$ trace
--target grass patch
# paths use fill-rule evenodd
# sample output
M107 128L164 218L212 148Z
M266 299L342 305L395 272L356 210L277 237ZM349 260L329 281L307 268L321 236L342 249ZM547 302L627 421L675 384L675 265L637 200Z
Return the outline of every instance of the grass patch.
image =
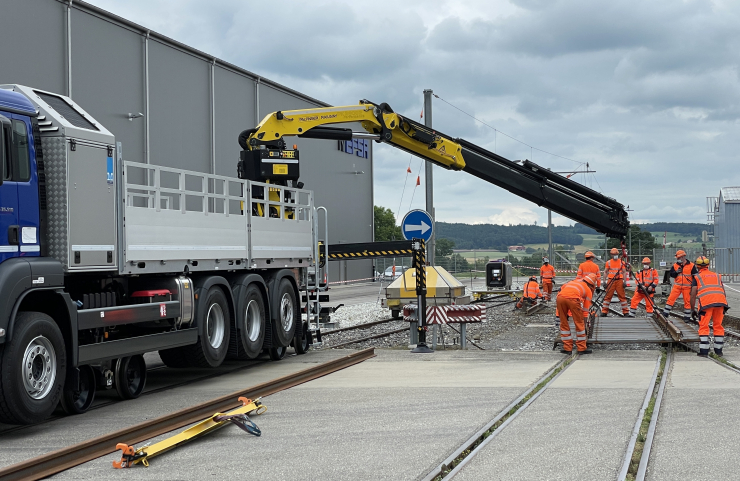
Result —
M566 368L575 359L571 357L560 366L553 371L547 378L543 380L529 393L519 402L514 406L498 421L490 428L486 431L464 451L448 465L444 466L440 474L434 478L434 481L442 480L473 451L487 438L493 434L497 429L513 415L536 394L543 389L545 385Z
M710 354L711 358L734 369L740 370L740 367L737 366L723 357L719 356L718 357L715 353L711 352Z
M653 389L652 395L642 420L633 452L626 480L634 481L638 470L642 455L647 434L652 417L658 391L660 383L664 374L667 356L667 352L663 351L661 355L660 366Z

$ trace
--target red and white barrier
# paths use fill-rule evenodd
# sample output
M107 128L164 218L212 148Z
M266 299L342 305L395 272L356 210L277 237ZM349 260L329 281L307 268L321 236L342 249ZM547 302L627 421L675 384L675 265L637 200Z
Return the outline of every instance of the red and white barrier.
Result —
M438 324L486 322L486 308L484 304L471 304L469 305L455 305L433 306L427 306L426 311L426 325ZM416 313L417 306L413 304L409 305L405 305L403 309L404 320L408 322L413 322L418 320Z

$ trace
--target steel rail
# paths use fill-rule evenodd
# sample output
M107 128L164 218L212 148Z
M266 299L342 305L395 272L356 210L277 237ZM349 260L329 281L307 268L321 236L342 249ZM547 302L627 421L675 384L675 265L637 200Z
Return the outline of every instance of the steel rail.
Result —
M0 480L33 480L45 478L113 452L117 443L132 445L202 420L218 412L224 412L238 407L242 404L236 400L240 397L256 398L267 396L340 370L374 357L374 349L369 348L263 383L223 396L101 436L31 459L0 469Z
M357 330L371 327L377 325L395 321L401 321L404 319L395 319L391 318L382 320L359 324L352 326L341 328L333 329L328 331L322 332L322 337L324 336L338 333L353 330Z
M438 466L424 477L422 481L432 481L443 474L451 465L454 461L466 451L470 451L468 455L447 474L442 477L451 478L461 470L481 449L513 420L518 414L524 410L561 375L564 371L578 359L578 353L566 357L535 382L532 386L520 395L501 411L490 421L467 440ZM534 391L556 371L562 368L549 382L540 389L512 414L494 431L488 436L483 439L484 435L522 401ZM564 367L565 363L569 360L573 361ZM479 445L474 445L480 441Z
M661 357L659 354L656 364L643 404L640 410L630 438L623 462L622 468L618 476L618 481L625 481L627 477L634 452L637 440L644 416L654 392L658 373L660 368L661 361Z
M659 416L664 392L667 380L669 376L673 358L673 354L672 350L668 350L666 362L656 398L642 453L637 473L635 477L636 481L644 481L651 451L652 445Z
M336 345L328 346L326 347L330 349L334 349L370 340L386 337L397 333L406 332L410 329L407 327L398 329L357 339L347 341Z

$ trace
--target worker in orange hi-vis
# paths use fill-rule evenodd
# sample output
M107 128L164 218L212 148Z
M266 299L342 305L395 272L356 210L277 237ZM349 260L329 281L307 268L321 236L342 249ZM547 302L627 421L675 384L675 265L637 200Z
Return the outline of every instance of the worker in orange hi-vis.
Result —
M696 312L696 300L698 299L699 328L698 333L700 338L699 351L698 355L705 357L709 355L709 326L711 321L714 335L714 353L719 356L723 355L724 334L725 330L722 325L724 314L729 308L721 275L709 270L709 259L703 255L696 259L698 273L693 277L690 295L691 299L692 312Z
M596 286L596 277L592 274L587 274L584 278L571 281L564 284L557 296L556 304L560 319L560 332L563 345L562 353L570 354L573 347L573 341L568 316L569 310L572 316L576 332L576 349L581 354L591 354L591 350L587 349L587 340L585 320L588 316L592 296Z
M549 263L549 260L546 256L543 260L543 264L540 269L540 279L542 286L545 301L550 301L553 289L554 281L556 275L554 267Z
M610 251L611 258L605 262L604 277L606 280L606 292L602 308L602 317L608 316L608 308L614 294L616 292L620 302L623 316L627 316L629 312L629 306L627 302L624 286L627 278L627 271L625 263L619 257L619 250L613 247Z
M674 278L675 280L663 311L663 315L667 318L679 296L682 296L684 305L683 318L686 323L691 319L691 310L690 295L695 276L699 273L695 265L686 259L686 252L682 250L678 250L675 255L677 260L670 270L670 277Z
M636 289L631 302L629 312L629 317L635 317L635 311L641 301L645 298L645 308L647 313L650 314L654 312L654 294L659 281L658 271L651 267L651 262L650 258L646 257L642 261L643 269L634 273L635 279L637 284Z
M586 274L593 273L596 277L596 288L601 288L601 274L600 269L594 261L595 256L592 251L587 251L584 255L586 260L580 264L577 273L577 279L582 279Z
M522 308L526 300L530 305L535 303L537 299L543 298L542 296L536 276L531 276L527 283L523 286L523 294L519 301L517 302L516 307L518 309Z

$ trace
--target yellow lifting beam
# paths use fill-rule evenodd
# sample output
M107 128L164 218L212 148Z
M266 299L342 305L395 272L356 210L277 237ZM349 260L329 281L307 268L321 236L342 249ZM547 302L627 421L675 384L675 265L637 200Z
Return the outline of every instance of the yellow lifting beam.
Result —
M379 107L371 103L361 103L357 105L274 112L265 116L249 138L265 142L279 139L288 136L297 136L305 133L311 129L322 125L353 122L359 122L369 134L380 134L384 127L392 135L381 140L407 151L412 152L444 168L454 170L462 170L465 166L461 145L415 123L410 122L402 116L393 112L381 111ZM417 130L431 140L429 144L415 138Z
M116 444L116 449L122 451L121 460L112 462L114 468L118 469L127 468L137 464L142 464L148 468L150 459L164 453L196 438L205 435L222 427L229 422L236 424L242 429L249 433L257 436L261 435L260 429L248 418L248 413L263 414L267 409L258 399L253 401L243 396L237 399L242 402L242 406L226 413L216 413L210 417L173 436L151 445L146 445L138 449L123 443Z

